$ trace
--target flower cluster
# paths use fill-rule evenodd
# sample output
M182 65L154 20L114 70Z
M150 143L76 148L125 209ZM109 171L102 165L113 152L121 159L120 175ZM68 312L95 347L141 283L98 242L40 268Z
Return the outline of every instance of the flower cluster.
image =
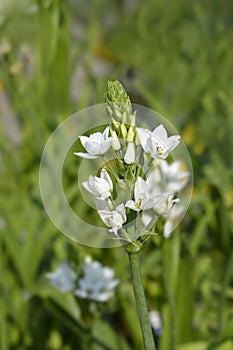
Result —
M102 157L104 163L96 176L90 175L88 181L83 182L83 187L92 194L97 211L102 221L115 238L122 239L129 243L135 243L138 237L153 232L156 222L161 215L167 220L165 236L172 227L172 213L175 218L180 210L172 211L178 204L179 200L177 196L179 192L187 184L189 173L182 170L182 165L180 161L171 162L170 152L174 150L180 143L180 135L168 136L167 131L161 123L153 130L136 126L136 112L132 113L132 107L128 96L120 83L116 82L107 82L106 99L107 105L106 109L110 119L109 125L103 132L99 132L86 136L80 136L80 141L86 152L75 152L77 156L88 159ZM115 154L114 162L106 162L104 155L111 149Z
M91 261L90 257L86 257L85 262L83 268L84 273L82 278L78 278L77 274L73 270L67 262L63 262L54 272L50 272L46 274L46 275L50 282L50 284L58 290L64 293L66 292L70 292L79 297L99 302L104 302L113 296L116 287L119 283L120 280L114 279L114 272L111 268L102 266L99 262L95 261Z

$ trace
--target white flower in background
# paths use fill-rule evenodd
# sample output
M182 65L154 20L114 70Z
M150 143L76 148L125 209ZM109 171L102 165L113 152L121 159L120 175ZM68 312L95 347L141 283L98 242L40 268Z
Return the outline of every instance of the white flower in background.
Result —
M168 137L167 132L163 125L159 125L159 126L155 128L152 132L150 130L142 128L137 128L137 132L141 145L145 152L150 154L152 158L155 158L164 159L168 156L169 152L176 148L180 141L180 136L176 135Z
M144 180L139 176L135 184L134 191L134 200L128 200L125 205L127 207L135 211L137 211L149 209L153 207L154 201L153 197L151 197L149 189L148 182Z
M127 146L127 148L124 158L124 162L127 164L131 164L135 162L135 146L133 142L129 142Z
M156 336L160 336L162 332L162 321L160 312L156 310L154 310L149 312L149 317L151 325L152 328L154 333Z
M54 272L50 272L46 274L46 276L49 280L50 284L57 289L62 292L70 292L74 290L75 286L74 281L76 280L77 276L76 274L71 268L67 262L62 262L59 266Z
M109 197L110 197L113 190L113 184L111 178L107 172L103 167L100 174L100 178L95 176L90 175L88 181L82 183L82 184L86 190L93 194L97 199L104 200Z
M175 203L180 201L180 199L176 198L177 199L173 199L173 194L169 193L165 193L155 197L153 208L156 213L160 215L166 215L173 205Z
M85 136L81 136L79 137L82 144L88 153L77 152L75 153L74 154L83 158L90 159L94 159L98 157L100 155L105 154L111 145L112 141L112 137L109 137L109 127L107 127L104 131L103 133L99 132L91 134L89 137Z
M177 219L179 219L183 214L184 216L185 207L179 204L175 204L172 208L164 225L163 230L163 234L165 238L169 238L176 224Z
M84 266L84 277L78 280L79 288L75 290L75 295L82 298L86 298L95 301L102 302L106 301L114 295L114 291L116 287L119 283L119 280L114 279L114 272L111 268L107 267L103 267L99 262L95 261L90 261L90 259L86 259Z
M119 229L123 227L122 226L126 221L126 214L124 204L120 204L120 205L116 207L116 209L112 211L104 210L98 210L98 213L100 216L105 225L110 228L109 232L113 232L116 234Z
M180 170L181 168L181 161L176 160L170 164L167 161L163 160L159 165L165 182L166 190L169 192L174 192L172 193L178 192L184 188L187 183L189 176L189 172Z

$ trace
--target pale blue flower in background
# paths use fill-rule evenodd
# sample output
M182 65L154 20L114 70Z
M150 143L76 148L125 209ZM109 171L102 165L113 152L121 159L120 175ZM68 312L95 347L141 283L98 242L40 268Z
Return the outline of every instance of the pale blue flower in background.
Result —
M109 127L107 127L104 131L103 133L99 132L91 134L89 137L85 136L81 136L79 137L82 144L88 153L76 152L74 154L83 158L90 159L94 159L98 157L100 155L102 155L106 153L110 147L112 142L112 137L109 137Z
M180 136L176 135L168 137L167 132L163 125L159 125L159 126L155 128L152 132L150 130L143 128L137 128L137 134L140 141L141 145L145 152L150 154L152 158L155 158L164 159L168 156L170 151L177 147L180 141Z
M82 184L86 190L93 194L97 199L104 200L109 197L110 197L113 190L113 184L111 178L107 172L106 169L103 168L100 173L100 177L98 177L90 175L88 181L82 183Z
M162 332L162 321L160 312L156 310L154 310L149 312L149 317L151 325L152 328L154 333L156 336L160 336Z
M91 259L87 257L83 268L84 272L83 278L79 279L78 284L79 284L79 288L75 290L75 295L79 297L88 299L99 302L105 302L114 295L115 288L119 284L119 280L114 279L114 272L111 268L102 266L99 262L95 261L91 261Z
M56 270L52 272L46 273L46 277L48 278L51 285L60 291L65 293L66 292L72 292L75 288L75 283L74 283L77 278L76 274L71 268L67 262L62 262Z

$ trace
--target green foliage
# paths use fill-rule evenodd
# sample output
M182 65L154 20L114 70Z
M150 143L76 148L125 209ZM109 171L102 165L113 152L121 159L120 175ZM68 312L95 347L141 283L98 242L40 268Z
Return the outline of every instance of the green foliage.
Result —
M0 244L0 349L5 350L59 350L142 349L142 341L130 284L126 255L119 249L96 249L80 246L66 239L49 221L40 199L38 173L41 154L48 138L57 125L76 110L104 101L104 88L107 80L120 79L132 101L149 106L170 119L180 132L190 152L193 163L195 184L191 206L182 223L169 240L156 236L142 253L144 283L150 311L157 309L162 313L163 329L161 336L156 338L159 350L212 350L231 350L233 346L233 178L232 166L233 140L232 136L233 124L232 91L233 72L232 27L233 2L227 0L167 1L162 0L138 1L85 1L35 0L13 1L2 0L0 4ZM61 261L68 260L79 273L86 254L113 268L121 283L114 298L93 310L89 302L58 292L48 285L45 273L54 269ZM89 216L76 186L77 159L73 160L68 155L65 164L64 187L72 207L79 208L84 218Z

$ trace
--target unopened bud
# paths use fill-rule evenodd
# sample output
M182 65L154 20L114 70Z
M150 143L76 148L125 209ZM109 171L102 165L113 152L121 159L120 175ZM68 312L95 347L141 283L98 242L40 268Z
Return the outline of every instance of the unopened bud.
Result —
M136 110L134 113L129 116L129 123L131 126L135 126L136 124Z
M128 142L132 142L134 141L135 133L135 127L130 126L130 127L127 134L127 140Z
M124 162L127 164L131 164L135 162L135 146L133 142L129 142L127 148L124 158Z
M126 124L121 124L121 130L122 136L125 140L127 137L127 129L125 125Z
M112 134L112 145L115 151L119 151L121 149L121 145L119 140L115 131L112 131L111 136Z
M125 90L119 81L108 81L106 86L105 95L105 99L107 106L107 111L110 118L114 118L122 123L126 123L128 116L132 114L132 109L130 100Z

